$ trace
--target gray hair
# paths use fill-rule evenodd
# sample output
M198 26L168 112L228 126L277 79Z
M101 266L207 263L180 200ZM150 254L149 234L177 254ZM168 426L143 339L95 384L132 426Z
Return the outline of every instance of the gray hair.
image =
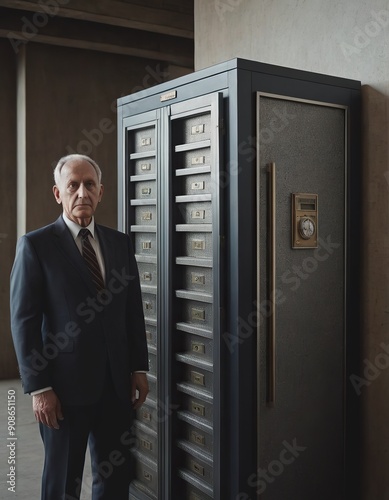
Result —
M89 162L95 170L98 177L99 184L101 182L102 176L102 172L98 164L94 160L89 157L85 155L79 154L71 154L63 157L59 160L53 172L55 184L59 184L61 171L63 167L66 163L70 161L83 160Z

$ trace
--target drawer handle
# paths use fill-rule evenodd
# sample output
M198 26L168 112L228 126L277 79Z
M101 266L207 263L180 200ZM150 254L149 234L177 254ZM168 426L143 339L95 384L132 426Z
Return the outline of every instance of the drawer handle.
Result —
M205 408L203 405L196 403L193 400L192 403L192 411L197 414L203 416L205 416Z
M142 138L141 141L141 146L147 146L151 145L151 137L145 137L147 138Z
M152 451L152 444L151 442L144 439L140 439L140 443L143 448L149 451Z
M205 353L205 344L202 343L192 342L192 346L191 349L193 352L200 353Z
M144 470L143 473L143 475L144 479L150 482L152 481L153 476L148 471Z
M205 378L204 374L198 372L192 371L191 372L191 380L194 384L198 385L205 386Z
M204 446L205 444L205 436L195 431L191 431L191 441L194 443Z
M191 467L192 471L202 476L206 475L205 474L205 470L204 467L197 463L198 462L191 461Z
M143 410L142 414L142 418L144 421L151 422L152 418L152 417L151 413L145 410Z

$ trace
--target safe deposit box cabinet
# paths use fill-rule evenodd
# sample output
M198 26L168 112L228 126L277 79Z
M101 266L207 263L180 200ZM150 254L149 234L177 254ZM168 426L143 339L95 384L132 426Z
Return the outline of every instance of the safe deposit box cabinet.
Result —
M358 294L359 158L359 82L271 66L237 59L119 99L119 228L131 235L139 268L150 360L150 395L134 419L133 474L129 498L143 500L244 500L260 498L267 500L344 500L347 492L357 498L356 466L357 420L349 374L358 373L353 347L358 345Z

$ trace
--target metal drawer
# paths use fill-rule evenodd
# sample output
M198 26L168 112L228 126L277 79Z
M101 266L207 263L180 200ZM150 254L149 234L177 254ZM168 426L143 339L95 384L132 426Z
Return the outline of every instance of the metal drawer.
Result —
M211 194L213 190L211 179L211 173L206 174L188 175L182 178L181 182L181 186L180 194L187 195L194 195Z
M143 310L144 312L145 319L155 319L156 321L157 315L157 298L155 294L146 293L142 293Z
M175 167L181 174L180 169L185 169L202 168L210 165L211 151L211 147L206 147L200 148L194 150L176 153L174 159Z
M213 324L213 309L212 304L189 300L180 300L180 308L181 312L179 314L184 322L191 324L198 325L208 330L212 330Z
M185 500L212 500L212 498L193 486L188 483L186 487L185 496Z
M213 426L213 407L212 403L203 400L187 394L182 393L181 397L182 405L180 406L191 414L199 418L206 420L211 427Z
M189 333L179 331L182 341L183 351L199 357L203 359L212 360L213 356L213 339L203 337Z
M182 223L187 224L208 224L212 223L212 203L209 201L198 201L200 202L175 203L177 208L181 214Z
M136 420L134 423L135 430L136 444L138 450L146 455L152 457L156 462L158 459L158 440L157 433L146 426L139 421Z
M188 365L183 363L182 370L182 380L192 385L197 389L200 388L208 391L213 393L213 373L196 366Z
M148 382L149 388L149 392L148 396L152 399L157 401L158 400L157 383L157 376L152 373L148 372L147 375Z
M157 195L157 184L155 180L151 180L149 181L137 182L133 183L135 184L135 198L138 199L156 199Z
M139 159L133 160L132 159L133 165L133 169L131 173L131 175L155 175L156 173L156 164L155 157L147 157Z
M132 153L140 153L145 152L152 151L156 149L155 133L155 127L144 127L146 128L141 128L130 132L131 137L132 149Z
M183 266L180 270L182 273L182 288L189 290L193 290L203 292L212 293L213 289L213 273L211 268L198 267L192 266Z
M191 143L205 140L210 139L211 135L211 126L210 121L211 117L210 113L206 113L188 118L182 120L180 124L180 128L176 131L182 136L177 138L177 143Z
M136 486L141 489L143 485L157 495L158 493L158 474L157 463L153 460L142 453L138 452L133 452L136 460L135 469L135 476L141 485L137 484Z
M211 454L213 453L213 435L208 433L204 432L204 430L185 422L180 422L180 437L195 445Z
M157 354L152 353L150 347L149 350L148 354L149 364L149 373L153 375L157 376Z
M145 256L156 256L157 254L156 233L154 232L149 233L147 232L143 233L139 233L135 233L135 254Z
M181 449L182 466L197 478L213 486L213 464L211 455L201 450L196 446L189 443L181 439L176 445Z
M146 337L148 344L153 346L157 346L157 330L156 326L149 324L148 325L146 321Z
M213 248L212 233L196 232L184 232L182 234L184 255L202 259L212 259L213 253Z
M153 401L148 397L145 402L136 412L136 419L143 423L145 425L156 431L158 430L158 415L157 402Z
M142 226L156 226L157 222L156 215L156 205L143 205L141 206L135 206L135 224Z
M138 262L138 268L139 272L140 282L142 286L147 286L156 287L157 285L157 265L153 264Z

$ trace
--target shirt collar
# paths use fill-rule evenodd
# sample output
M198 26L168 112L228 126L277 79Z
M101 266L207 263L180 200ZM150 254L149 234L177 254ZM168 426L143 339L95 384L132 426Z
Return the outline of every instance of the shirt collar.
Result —
M71 220L63 213L62 216L65 223L69 229L74 239L76 239L79 234L80 229L84 229L80 225ZM95 236L95 226L94 217L92 217L90 224L85 228L91 232L93 239Z

